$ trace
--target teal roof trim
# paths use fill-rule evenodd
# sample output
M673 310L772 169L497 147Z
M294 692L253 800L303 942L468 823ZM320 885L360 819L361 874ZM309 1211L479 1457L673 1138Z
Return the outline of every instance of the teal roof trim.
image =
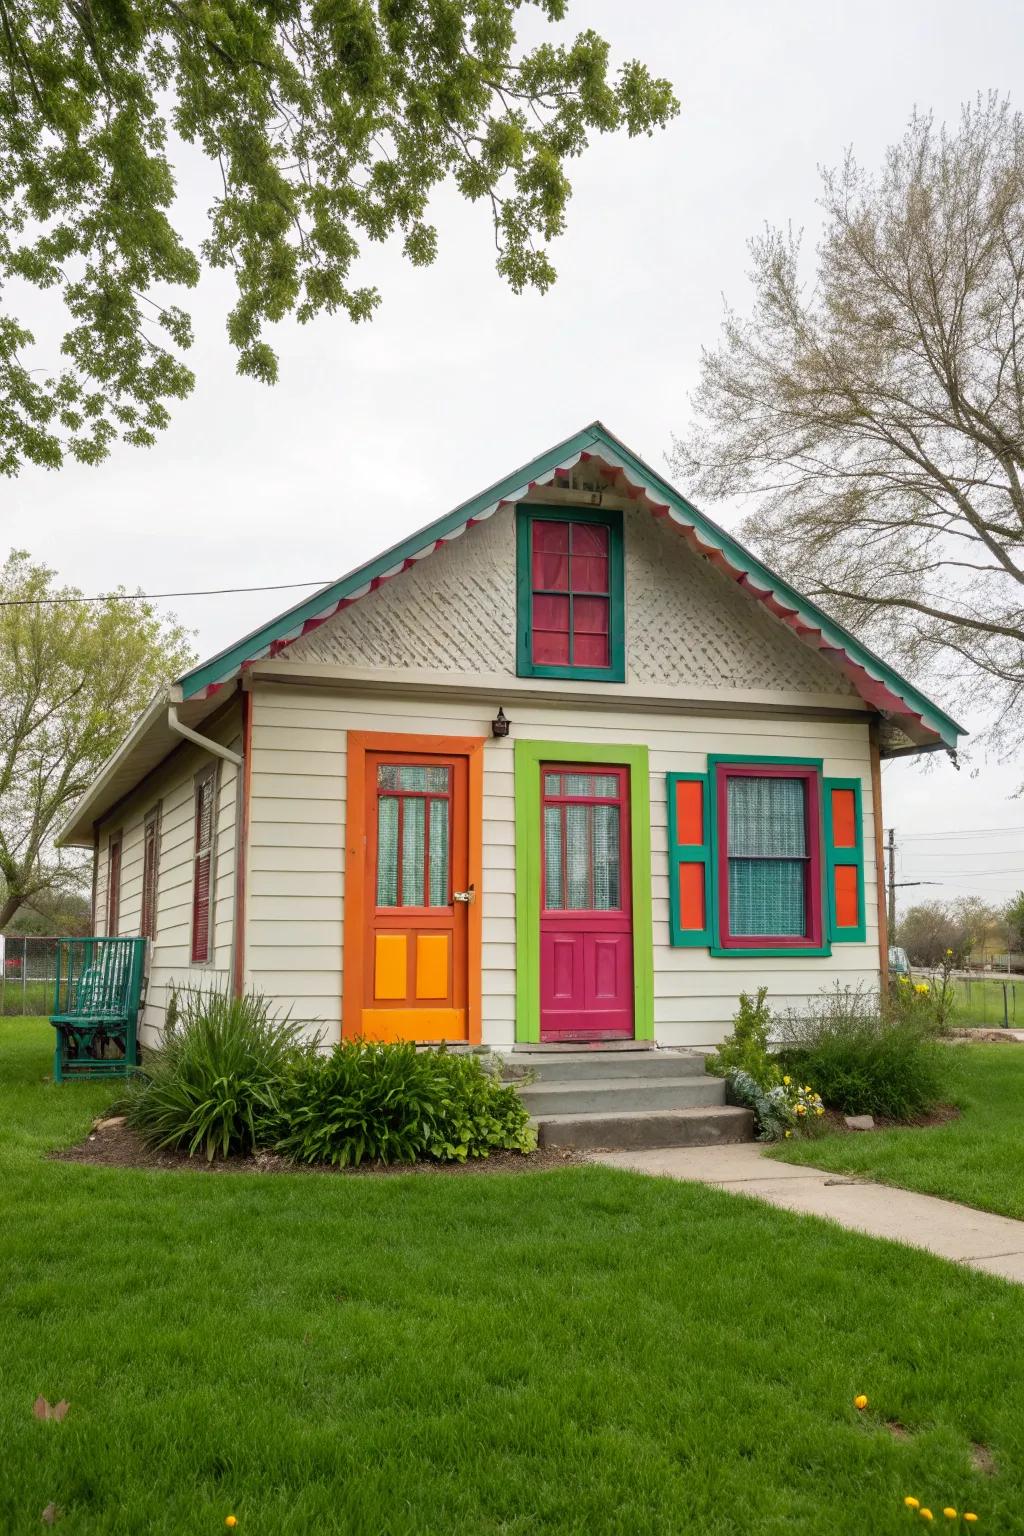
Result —
M723 528L693 506L674 487L597 421L560 443L375 558L327 586L183 676L178 683L186 699L229 679L239 668L303 626L423 551L424 545L458 532L467 522L582 453L608 451L612 459L656 493L702 541L718 549L728 563L757 587L767 590L780 606L792 610L806 626L820 631L826 646L837 650L906 703L951 751L966 730L862 643L759 560Z

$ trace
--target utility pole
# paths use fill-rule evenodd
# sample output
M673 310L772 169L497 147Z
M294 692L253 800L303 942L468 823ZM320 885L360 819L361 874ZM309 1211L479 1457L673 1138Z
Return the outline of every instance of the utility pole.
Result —
M889 828L887 834L888 876L888 921L889 943L895 944L896 903L895 892L896 885L895 874L895 828Z

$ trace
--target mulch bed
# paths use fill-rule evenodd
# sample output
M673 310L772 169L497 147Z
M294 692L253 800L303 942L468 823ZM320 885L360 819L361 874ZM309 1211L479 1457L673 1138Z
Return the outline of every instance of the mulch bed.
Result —
M950 1104L939 1104L927 1113L901 1120L879 1116L874 1117L875 1122L873 1130L904 1129L920 1128L925 1129L939 1127L959 1119L961 1115L960 1107ZM829 1134L866 1135L872 1132L851 1129L846 1123L842 1113L828 1108L823 1118Z
M210 1164L202 1153L190 1158L185 1152L155 1151L147 1148L135 1131L123 1125L94 1130L85 1140L69 1148L49 1154L51 1160L99 1166L200 1173L278 1173L373 1177L412 1174L446 1175L499 1173L512 1174L541 1172L587 1162L587 1158L575 1152L540 1149L531 1154L498 1150L486 1158L476 1158L463 1163L422 1162L387 1165L377 1163L342 1169L327 1165L294 1163L271 1152L259 1152L254 1155L218 1158Z

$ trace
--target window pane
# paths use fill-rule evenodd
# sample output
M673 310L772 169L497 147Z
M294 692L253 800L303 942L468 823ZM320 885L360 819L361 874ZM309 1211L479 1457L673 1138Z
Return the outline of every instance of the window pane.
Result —
M608 638L609 606L607 599L598 597L576 597L573 604L573 628L574 632L573 659L575 666L605 666L609 664L609 642Z
M536 664L557 665L569 665L569 598L535 595L533 606L533 659Z
M566 591L569 585L569 524L560 522L535 521L533 525L532 578L534 588L542 590L556 589Z
M730 930L734 936L802 936L806 935L805 864L804 859L757 859L729 858L729 908Z
M561 775L557 774L546 774L544 784L545 793L549 795L557 795L561 793Z
M728 852L730 856L759 857L803 857L807 852L804 780L772 777L730 776L727 781L728 829Z
M449 905L449 804L447 799L430 799L430 828L429 905L433 907L445 907Z
M608 529L606 525L581 522L572 524L572 540L571 545L573 557L589 557L608 558Z
M401 906L422 906L425 900L424 881L425 851L425 801L418 797L410 797L403 800L402 837Z
M427 786L428 790L448 791L450 782L450 769L446 766L433 766L427 768Z
M556 806L545 806L544 811L544 877L545 883L544 904L547 909L560 909L564 906L563 891L561 824L562 810Z
M608 589L608 529L602 526L587 524L573 524L572 536L571 583L573 592L595 592L606 593Z
M378 798L377 821L377 872L376 903L377 907L392 907L398 904L397 880L398 860L398 835L399 801L395 798L386 796Z
M570 804L565 807L566 843L566 865L565 876L566 892L565 907L570 910L590 910L590 817L594 807Z
M418 792L429 791L448 791L450 780L450 768L446 766L380 764L377 773L378 788Z
M596 805L592 808L593 828L593 874L594 886L593 907L597 911L614 910L621 908L620 881L620 814L618 806Z
M564 777L564 794L569 796L592 797L618 797L618 780L616 775L588 773L567 773Z

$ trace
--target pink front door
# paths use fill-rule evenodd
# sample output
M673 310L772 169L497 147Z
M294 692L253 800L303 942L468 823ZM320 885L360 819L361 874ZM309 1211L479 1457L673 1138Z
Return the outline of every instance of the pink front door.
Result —
M546 764L542 766L541 1041L629 1038L634 1034L632 937L629 832L629 769L618 767Z

